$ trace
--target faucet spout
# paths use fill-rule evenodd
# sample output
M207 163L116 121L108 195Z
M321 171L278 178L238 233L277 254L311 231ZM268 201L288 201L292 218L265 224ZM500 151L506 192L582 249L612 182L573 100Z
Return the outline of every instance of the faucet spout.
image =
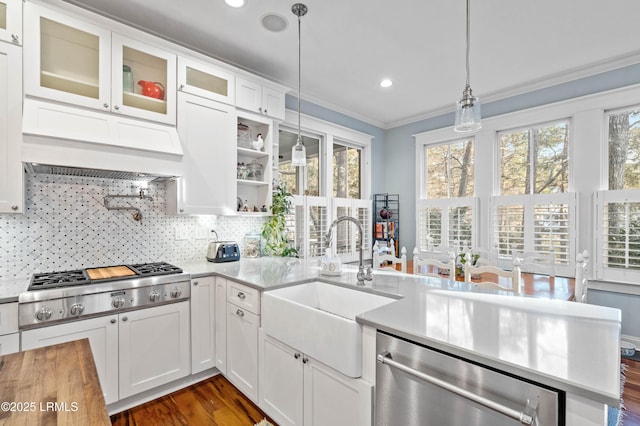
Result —
M332 232L333 228L339 223L346 221L354 223L357 228L359 236L358 245L359 249L359 267L357 275L357 285L364 285L364 280L373 280L370 272L366 273L363 260L364 245L364 238L362 224L356 219L349 216L340 216L330 225L325 237L326 247L331 247Z

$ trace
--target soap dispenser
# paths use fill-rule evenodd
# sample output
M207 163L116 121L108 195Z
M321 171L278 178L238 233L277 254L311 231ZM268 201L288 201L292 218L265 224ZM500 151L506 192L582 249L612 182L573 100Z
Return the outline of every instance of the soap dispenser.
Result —
M341 260L337 257L333 257L331 252L331 248L327 248L325 254L321 259L321 269L320 273L323 275L341 275Z

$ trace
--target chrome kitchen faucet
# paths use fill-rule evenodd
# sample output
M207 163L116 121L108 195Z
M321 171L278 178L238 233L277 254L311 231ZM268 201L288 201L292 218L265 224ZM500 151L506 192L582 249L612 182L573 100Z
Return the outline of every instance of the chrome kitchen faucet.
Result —
M358 220L349 216L342 216L334 220L329 229L325 237L326 245L327 247L331 247L332 229L339 223L345 221L349 221L355 224L357 227L359 235L359 267L357 275L357 285L365 285L365 280L370 281L372 280L372 272L370 267L365 268L363 260L364 242L363 228Z

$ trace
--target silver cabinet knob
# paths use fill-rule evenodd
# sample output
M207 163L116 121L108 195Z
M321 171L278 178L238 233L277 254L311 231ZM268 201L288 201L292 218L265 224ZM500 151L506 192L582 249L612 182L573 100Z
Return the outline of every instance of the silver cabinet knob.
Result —
M113 107L115 108L114 109L117 111L118 111L120 107L117 105Z
M182 91L183 90L185 85L184 84L180 84L179 89L180 90Z
M237 316L242 317L245 315L243 311L241 309L237 309L236 314Z
M309 359L307 357L303 357L302 360L303 363L305 364L309 362Z
M243 292L238 292L237 297L242 300L244 300L246 297L245 293Z
M124 307L125 303L125 301L124 297L114 297L112 300L112 307L117 309L120 308Z
M295 359L299 359L301 355L300 353L296 352L294 355L294 357Z
M109 108L109 104L108 103L104 103L103 106L104 109L108 109Z
M262 107L259 107L258 110L261 114L263 111Z
M12 205L11 208L13 211L17 211L19 208L19 206L17 205Z
M149 301L152 302L157 302L160 298L160 294L158 291L154 290L149 294Z
M200 283L197 281L193 281L193 285L196 286Z
M111 319L110 322L111 324L115 324L116 323L116 319Z
M85 309L83 305L79 303L75 303L71 306L70 311L70 313L75 316L78 316L82 314L84 310Z
M268 114L268 113L267 109L264 109L264 114Z
M127 316L123 316L125 317L122 317L122 321L124 322L128 321L128 317Z
M36 314L36 319L39 321L49 320L51 317L53 313L51 309L50 308L42 307Z

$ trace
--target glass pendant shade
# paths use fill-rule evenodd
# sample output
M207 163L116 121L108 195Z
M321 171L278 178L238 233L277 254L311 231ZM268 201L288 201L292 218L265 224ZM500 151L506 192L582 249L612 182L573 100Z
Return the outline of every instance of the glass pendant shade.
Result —
M300 139L298 139L296 144L292 148L292 165L300 167L306 166L306 150L304 145L302 144Z
M469 96L471 97L464 97L457 102L455 118L454 131L460 133L465 133L477 131L482 128L481 115L481 103L477 97Z

